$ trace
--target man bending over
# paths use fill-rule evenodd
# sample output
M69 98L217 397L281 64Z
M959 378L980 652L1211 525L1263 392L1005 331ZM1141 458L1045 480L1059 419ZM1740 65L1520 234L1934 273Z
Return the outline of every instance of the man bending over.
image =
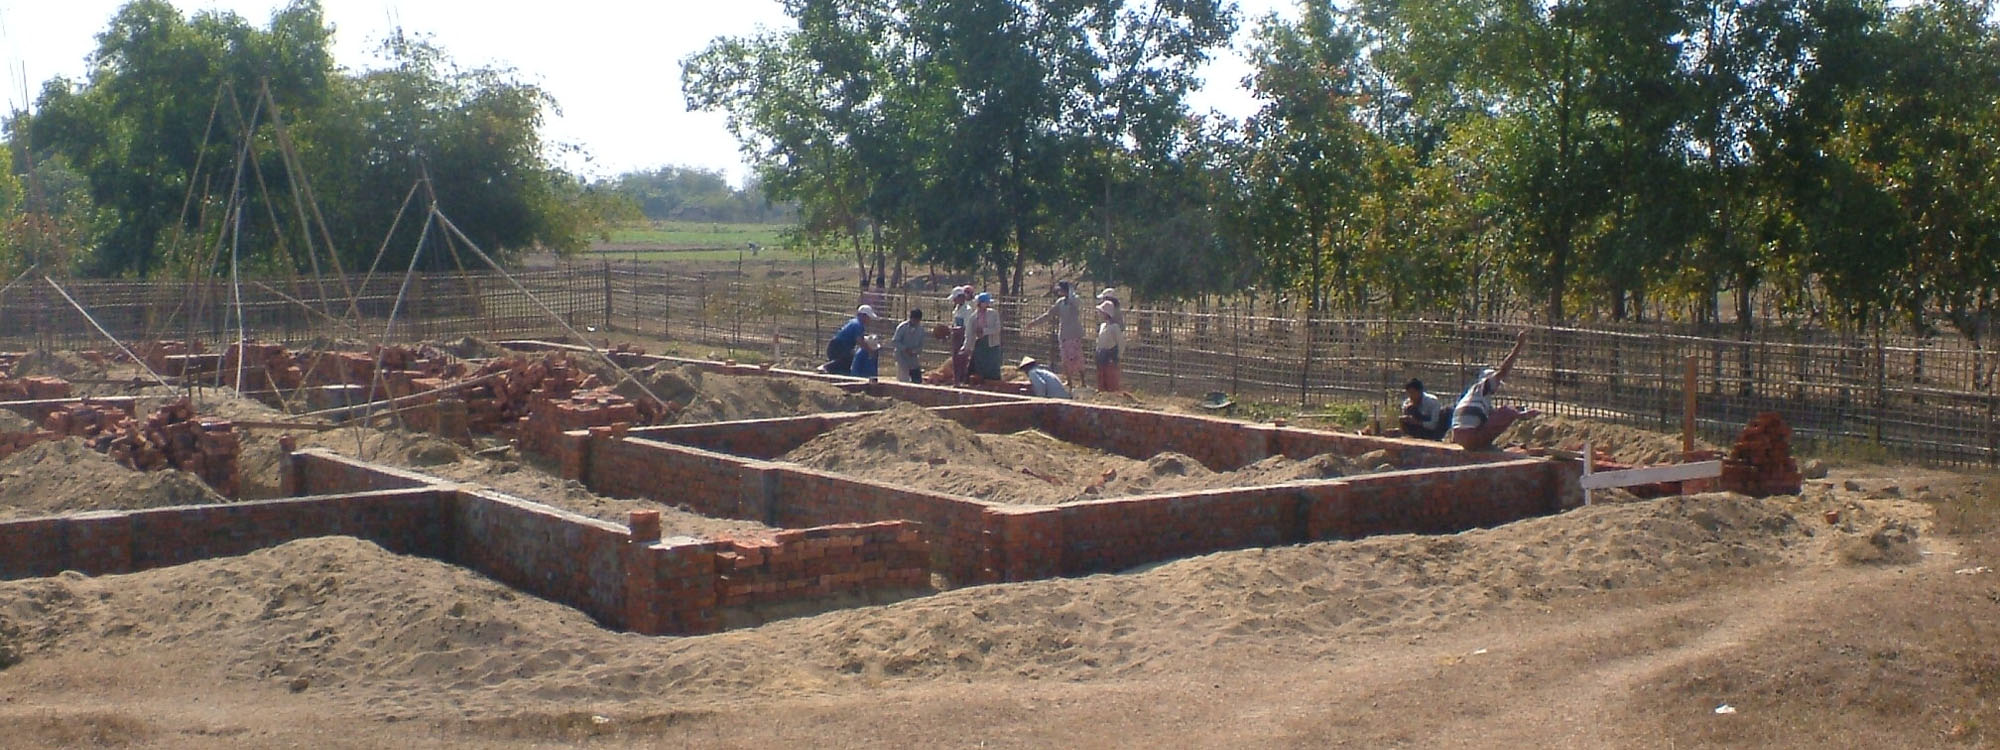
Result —
M1450 440L1467 450L1488 450L1502 433L1517 420L1539 416L1538 410L1520 410L1510 406L1495 407L1490 398L1500 390L1525 345L1529 331L1523 330L1518 335L1512 348L1498 368L1488 368L1482 371L1478 380L1470 386L1458 402L1453 414Z

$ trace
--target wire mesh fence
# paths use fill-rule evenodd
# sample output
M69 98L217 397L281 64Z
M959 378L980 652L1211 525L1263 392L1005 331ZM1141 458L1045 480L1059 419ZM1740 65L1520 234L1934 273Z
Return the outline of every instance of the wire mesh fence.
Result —
M1804 438L1875 445L1907 458L1954 464L2000 464L2000 394L1994 387L2000 354L1941 342L1793 334L1783 341L1702 337L1664 329L1633 331L1538 326L1502 397L1551 412L1668 431L1680 427L1686 367L1695 365L1698 421L1707 435L1726 436L1760 411L1779 411ZM399 277L247 281L241 285L241 327L253 338L301 346L331 340L436 340L471 335L493 338L565 336L552 314L577 330L614 339L614 332L782 359L816 363L827 339L864 299L862 291L732 274L686 275L650 263L598 261L514 274L527 295L496 273L445 273ZM1336 409L1393 424L1406 380L1418 377L1447 402L1504 354L1522 325L1478 322L1349 318L1262 314L1246 304L1141 303L1127 309L1124 371L1129 388L1192 399L1216 390L1242 400L1287 404L1308 412ZM226 343L239 329L235 290L226 282L73 281L63 288L121 341L191 338ZM60 349L111 348L81 315L46 283L18 285L0 297L0 345ZM1048 297L1000 297L1006 355L1056 360L1055 324L1023 326L1052 303ZM867 299L886 320L876 332L883 335L914 306L926 309L928 323L949 318L949 307L939 292L895 292ZM933 368L946 357L943 343L932 341L923 364Z

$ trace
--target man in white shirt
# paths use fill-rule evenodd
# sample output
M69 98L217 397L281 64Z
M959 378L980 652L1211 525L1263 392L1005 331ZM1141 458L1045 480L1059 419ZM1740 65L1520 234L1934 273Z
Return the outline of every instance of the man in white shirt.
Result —
M1431 440L1442 440L1450 429L1450 415L1443 409L1439 397L1427 392L1421 380L1412 378L1406 385L1406 399L1403 403L1401 422L1402 434L1407 437Z
M1495 440L1515 421L1540 415L1537 410L1520 410L1510 406L1495 407L1490 398L1500 390L1525 345L1529 332L1523 329L1517 336L1515 344L1498 368L1486 368L1459 400L1453 414L1450 440L1467 450L1490 450Z
M1068 399L1074 397L1056 374L1052 372L1031 357L1024 357L1017 366L1028 378L1031 396Z

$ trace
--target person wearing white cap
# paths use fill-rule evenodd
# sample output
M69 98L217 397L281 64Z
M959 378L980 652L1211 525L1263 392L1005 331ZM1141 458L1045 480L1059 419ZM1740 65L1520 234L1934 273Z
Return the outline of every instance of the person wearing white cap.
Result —
M866 324L878 316L871 305L862 305L857 308L855 316L840 328L829 342L826 352L827 362L821 366L820 370L830 374L851 375L855 350L866 333Z
M1467 390L1456 405L1452 419L1451 440L1466 450L1484 450L1492 448L1494 441L1515 421L1540 415L1537 410L1520 410L1510 406L1495 407L1490 398L1505 385L1504 380L1510 373L1527 340L1529 333L1525 328L1517 336L1513 347L1498 367L1483 369L1479 377Z
M972 372L978 375L984 380L996 382L1002 380L1001 321L999 311L994 307L995 299L990 293L981 292L974 299L977 308L967 323L965 343L961 347L961 352L970 358Z
M1095 345L1095 361L1097 368L1099 389L1105 391L1117 391L1121 389L1121 352L1124 341L1122 308L1115 288L1105 288L1096 296L1099 301L1097 308L1100 324Z
M1017 366L1028 378L1031 395L1049 398L1073 398L1072 394L1057 375L1049 370L1032 357L1024 357Z

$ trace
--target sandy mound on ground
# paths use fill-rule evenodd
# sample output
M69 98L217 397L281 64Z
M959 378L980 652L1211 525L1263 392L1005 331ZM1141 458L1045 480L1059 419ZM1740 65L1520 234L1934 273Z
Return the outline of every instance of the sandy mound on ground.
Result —
M1681 461L1681 442L1679 436L1576 418L1545 416L1518 422L1501 435L1495 443L1499 445L1521 444L1533 448L1554 448L1579 452L1586 441L1590 442L1594 450L1611 455L1613 461L1631 464L1675 463ZM1697 440L1696 450L1715 450L1714 446Z
M92 363L75 353L34 350L24 355L15 363L12 373L15 377L48 376L67 378L100 378L105 376L108 368Z
M219 503L226 501L191 473L180 471L137 472L118 465L113 459L89 449L79 438L40 442L0 461L0 519L66 514L94 510L114 510Z
M0 433L25 433L38 431L39 427L36 423L29 419L12 411L0 409Z
M1303 462L1275 456L1235 471L1217 472L1188 456L1168 451L1141 461L1070 443L1033 429L1006 435L982 434L916 406L902 403L884 412L842 425L796 448L782 459L807 466L887 483L967 496L996 503L1043 505L1140 494L1189 491L1333 477L1354 473L1353 465L1338 456L1320 456Z
M111 654L166 654L219 669L227 681L306 689L386 715L502 715L554 706L612 706L677 694L694 704L822 693L843 686L868 690L885 680L1023 676L1045 679L1129 678L1184 669L1221 644L1299 659L1332 658L1356 635L1430 632L1501 609L1602 590L1668 584L1772 564L1826 562L1826 543L1853 536L1788 512L1788 504L1720 494L1595 507L1447 537L1397 536L1220 553L1175 561L1132 573L968 588L884 606L847 610L699 638L645 638L607 633L573 610L529 597L447 564L389 554L370 544L342 538L303 540L246 556L93 580L74 575L0 583L0 646L30 660L86 649Z
M723 375L704 372L692 365L673 367L655 365L634 372L658 398L681 405L682 409L675 421L682 423L697 423L797 416L834 412L870 411L888 408L895 400L846 392L828 383L785 376ZM621 382L616 391L631 399L644 393L630 382Z
M499 359L517 356L518 353L476 336L467 336L457 339L427 344L460 359Z

